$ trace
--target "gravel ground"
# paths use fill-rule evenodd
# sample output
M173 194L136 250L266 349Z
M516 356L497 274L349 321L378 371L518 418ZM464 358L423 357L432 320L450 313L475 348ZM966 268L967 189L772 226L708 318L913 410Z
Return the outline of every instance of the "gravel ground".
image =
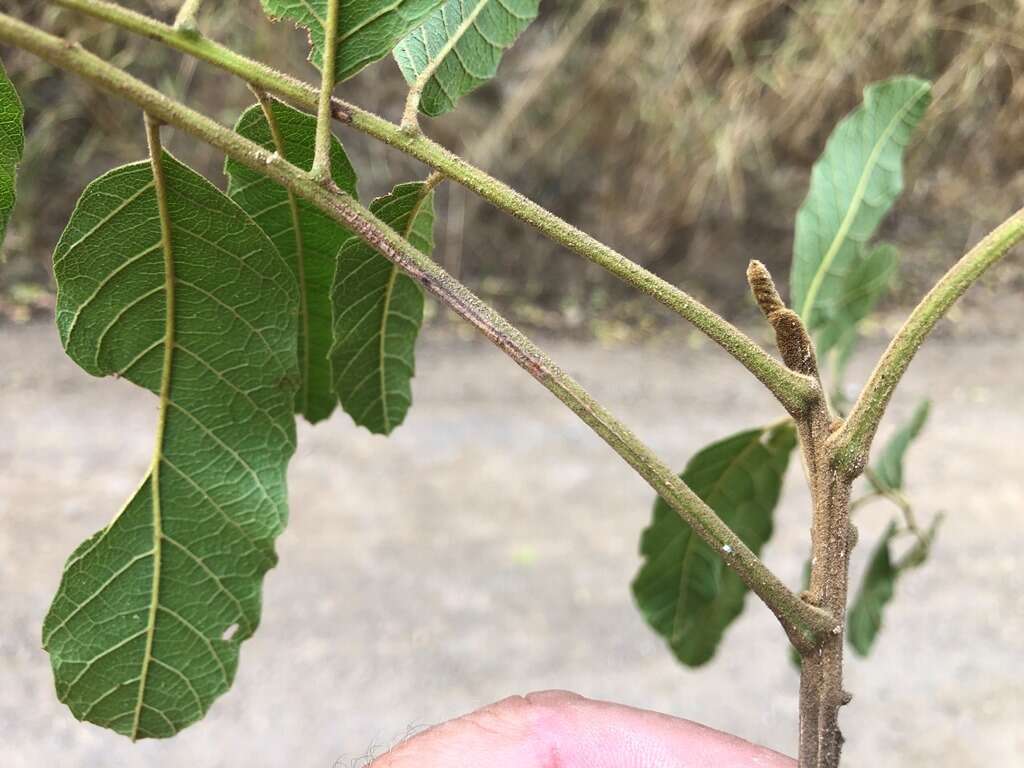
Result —
M627 585L638 564L637 538L649 515L651 492L612 452L538 385L483 343L432 336L421 347L414 410L393 438L384 440L356 430L343 413L316 429L300 427L300 450L290 468L292 524L280 540L281 565L267 576L262 627L245 646L235 688L216 703L207 718L170 741L136 743L77 721L56 701L38 630L68 553L122 504L147 465L154 419L154 399L126 383L91 379L63 357L50 325L0 328L0 750L5 768L28 766L346 766L415 730L515 692L558 687L695 719L790 753L795 749L797 675L788 663L784 639L767 610L751 601L713 663L696 671L678 667L632 607ZM944 340L924 349L894 407L899 417L928 390L938 398L929 430L910 458L909 483L920 512L948 511L933 562L904 579L872 658L849 662L848 687L857 698L843 713L849 766L1017 766L1024 749L1024 479L1022 464L1024 358L1019 342ZM773 402L719 351L678 340L631 349L552 343L550 351L672 463L682 466L694 450L714 438L779 416ZM794 469L765 559L795 585L806 549L806 495ZM861 541L873 541L887 521L887 510L872 506L860 515ZM858 572L869 547L856 550Z

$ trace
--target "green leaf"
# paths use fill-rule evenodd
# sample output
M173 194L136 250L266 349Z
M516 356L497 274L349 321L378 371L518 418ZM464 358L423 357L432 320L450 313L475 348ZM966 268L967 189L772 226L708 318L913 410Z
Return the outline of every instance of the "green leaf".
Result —
M403 421L411 402L410 381L415 372L414 349L423 314L423 294L417 283L354 235L344 245L339 255L332 296L334 344L330 355L334 385L342 406L355 422L375 433L388 434ZM397 185L390 194L373 201L369 209L423 253L429 256L433 248L433 187L420 182Z
M408 83L413 86L422 75L427 78L420 99L419 110L430 116L437 116L453 109L458 99L480 86L496 74L504 49L509 47L538 14L539 0L446 0L443 6L434 11L423 25L405 37L394 49L394 56Z
M890 523L872 554L858 594L848 612L848 642L859 656L867 656L882 625L884 607L893 597L898 571L892 561L890 553L890 543L896 531L895 524Z
M818 354L823 356L832 349L836 349L839 356L844 360L848 358L856 339L858 326L873 310L890 284L899 260L898 250L892 244L882 243L873 248L866 256L858 258L844 278L836 301L822 317L817 336Z
M726 567L717 552L704 543L661 497L654 504L652 524L642 534L640 551L644 562L631 587L639 608L652 628L666 639L679 661L695 667L711 659L728 625L741 613L747 588L735 573ZM771 536L774 512L796 438L793 426L788 424L770 429L762 428L740 433L706 447L692 458L681 477L731 528L756 554Z
M847 639L856 653L864 658L869 654L883 623L884 610L895 594L896 583L901 575L907 571L920 566L926 562L943 518L941 514L935 517L927 530L920 534L917 540L897 563L892 560L891 543L897 532L895 523L890 523L872 554L858 593L848 612L847 624L848 630Z
M328 417L334 409L336 398L333 388L328 357L332 339L330 293L339 249L349 235L348 231L307 201L298 198L275 182L229 158L224 169L229 176L227 194L245 210L270 238L294 272L300 291L298 343L300 383L294 408L313 424ZM298 167L307 170L312 166L316 119L277 101L270 101L270 107L274 122L273 132L260 105L253 106L242 115L235 128L240 135L276 152ZM331 163L333 178L339 188L357 198L356 175L340 143L332 137Z
M919 435L927 420L930 408L930 400L924 400L918 404L910 418L887 442L874 466L874 478L881 487L880 490L898 490L903 488L904 476L904 459L909 446Z
M824 152L813 168L809 192L797 215L791 283L791 303L812 330L816 330L826 318L836 313L836 305L841 299L846 277L859 261L864 247L902 190L902 155L914 129L921 119L931 99L930 83L911 77L899 77L865 88L864 104L841 121L828 141Z
M58 696L76 716L134 738L168 737L202 717L214 699L231 687L241 644L259 625L262 575L277 562L273 542L286 523L286 466L295 446L293 407L296 376L297 288L290 269L263 232L224 193L165 153L162 157L167 217L161 215L150 161L116 168L87 186L56 249L57 324L66 353L90 375L122 377L159 395L157 437L150 468L137 491L113 519L72 553L43 627L43 645L50 654ZM169 225L170 247L166 249L161 224Z
M353 76L366 66L386 56L400 40L422 23L444 0L345 0L341 5L335 61L335 82L341 82ZM288 19L307 29L312 47L309 60L319 69L323 60L327 9L327 0L261 0L265 12L273 19Z
M0 64L0 244L2 244L9 218L15 202L15 184L16 168L21 158L24 145L23 108L17 93L7 76L1 61Z

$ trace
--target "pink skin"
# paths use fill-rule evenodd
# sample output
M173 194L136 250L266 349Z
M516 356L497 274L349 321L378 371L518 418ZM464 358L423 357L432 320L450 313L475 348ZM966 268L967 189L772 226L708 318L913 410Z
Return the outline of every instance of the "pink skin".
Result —
M794 768L797 763L781 754L683 719L610 703L587 699L569 692L550 691L509 698L452 721L434 727L410 739L373 762L368 768Z

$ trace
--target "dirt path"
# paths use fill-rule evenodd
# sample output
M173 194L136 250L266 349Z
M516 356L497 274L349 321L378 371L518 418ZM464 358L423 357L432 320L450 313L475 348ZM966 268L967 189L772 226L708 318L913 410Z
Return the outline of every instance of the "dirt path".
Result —
M541 388L487 345L434 339L422 345L411 418L389 441L357 431L343 413L317 429L300 429L300 451L290 470L292 522L280 543L281 564L268 576L262 627L245 646L234 689L215 704L208 718L169 742L136 744L75 720L54 698L48 660L39 647L39 628L65 559L76 543L103 524L130 493L148 462L155 406L152 397L124 383L91 379L63 357L50 325L0 329L0 750L5 768L36 766L346 766L371 749L379 752L414 728L450 717L511 693L558 687L690 717L788 752L794 749L796 684L782 636L767 611L752 601L711 666L694 672L677 666L631 605L627 584L637 565L637 537L648 518L652 493L613 453ZM851 662L848 686L857 698L843 713L850 766L1010 766L1024 754L1024 412L1022 347L945 341L923 352L896 406L904 415L927 389L940 397L927 438L915 451L908 471L914 498L925 515L940 507L949 513L933 563L905 579L870 663ZM679 466L704 442L779 415L772 402L718 351L665 343L635 350L554 344L551 352L663 454ZM793 473L766 559L795 584L805 550L807 499ZM884 509L870 506L859 520L862 541L872 542L887 520Z

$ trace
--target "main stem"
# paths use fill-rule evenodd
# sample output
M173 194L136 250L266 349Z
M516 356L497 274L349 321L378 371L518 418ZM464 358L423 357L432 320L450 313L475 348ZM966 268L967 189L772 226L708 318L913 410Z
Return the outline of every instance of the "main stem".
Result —
M838 768L843 740L838 725L838 710L850 698L843 692L843 633L848 587L849 555L856 535L849 521L850 479L836 471L828 440L832 427L832 417L826 398L822 395L812 403L805 413L795 419L812 499L812 553L810 586L803 598L810 604L826 610L835 620L832 630L810 643L793 642L801 658L799 726L799 768ZM787 365L817 380L819 375L813 342L798 314L785 306L767 269L759 261L751 261L747 276L756 301L774 330L779 351Z
M849 510L851 481L835 469L832 455L827 443L831 427L831 417L823 398L798 425L812 496L812 552L810 585L806 597L811 604L829 611L836 623L832 632L822 636L820 643L808 649L802 649L799 716L799 768L839 768L843 740L838 721L839 709L851 699L843 690L843 652L845 619L848 591L849 555L856 540L856 533L850 522Z
M101 89L123 97L166 124L176 126L224 152L227 156L270 178L329 215L415 279L434 296L477 329L557 397L614 449L695 531L771 609L789 634L811 639L833 630L835 622L829 614L803 601L788 588L690 488L643 443L518 330L435 263L411 245L350 196L324 187L286 160L166 96L80 47L0 13L0 41L32 52L53 65L75 73Z
M376 115L339 99L332 99L333 117L419 160L543 233L551 239L598 265L625 282L646 293L694 325L748 369L777 398L791 415L800 414L815 396L816 383L787 368L729 322L690 295L657 276L426 137L421 131L408 131ZM304 108L317 109L320 95L315 88L205 38L183 33L154 19L103 0L50 0L54 4L81 12L158 41L235 74L255 86Z
M310 173L313 178L323 184L329 183L332 176L331 155L332 94L335 83L335 69L338 34L339 17L341 0L327 0L327 16L325 24L325 35L321 65L322 76L319 97L315 137L314 157Z

